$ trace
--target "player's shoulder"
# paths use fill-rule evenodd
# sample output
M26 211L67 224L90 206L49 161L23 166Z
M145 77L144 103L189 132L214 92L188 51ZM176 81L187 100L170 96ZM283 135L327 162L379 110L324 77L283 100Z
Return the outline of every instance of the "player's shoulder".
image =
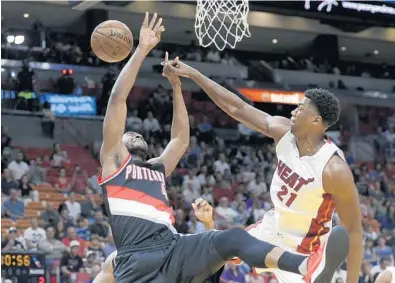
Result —
M352 184L354 184L353 179L353 174L346 161L337 154L334 154L329 160L326 165L323 172L323 178L324 188L327 190L332 190L338 188L344 189Z

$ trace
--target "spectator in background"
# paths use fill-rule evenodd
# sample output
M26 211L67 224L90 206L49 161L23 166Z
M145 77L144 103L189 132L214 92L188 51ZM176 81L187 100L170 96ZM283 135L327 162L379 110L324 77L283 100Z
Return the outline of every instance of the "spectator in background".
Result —
M256 174L255 180L250 181L250 182L247 187L248 191L257 195L259 195L263 194L267 192L267 187L266 183L262 180L262 178L261 174Z
M60 265L61 269L61 283L69 283L73 277L76 278L76 274L74 273L83 272L83 267L84 267L82 258L81 257L79 251L81 247L80 248L80 243L77 241L71 241L70 244L70 253L62 257Z
M169 97L170 97L169 93L162 85L158 85L157 87L152 94L152 95L154 99L155 103L158 103L162 105L168 103L169 101Z
M126 123L126 127L127 131L131 131L139 133L141 133L143 129L143 121L138 116L138 110L136 109L134 109L129 117L127 118Z
M52 226L48 226L46 229L46 238L38 242L38 250L46 253L46 259L50 259L51 260L56 259L60 259L63 255L63 254L67 249L65 245L60 241L55 238L55 228Z
M236 211L235 211L230 207L229 206L229 202L227 197L222 197L219 201L219 203L215 210L215 212L220 218L221 219L217 219L224 225L233 225L234 221L234 218L238 215Z
M48 225L52 226L56 226L60 219L60 215L59 215L58 211L55 210L54 206L51 202L47 202L45 209L41 214L40 217L44 222L45 220L45 226L49 226Z
M86 254L85 256L84 265L84 271L88 273L91 273L92 269L96 264L97 260L96 253L93 251L89 250Z
M97 259L104 260L104 255L103 246L101 242L100 243L100 239L99 235L93 234L91 236L91 243L88 248L88 252L89 251L93 252L96 256Z
M66 176L66 171L63 167L59 172L59 175L55 182L54 187L59 193L67 193L71 191L71 182Z
M100 209L95 212L95 219L94 223L89 226L89 231L90 229L91 234L96 234L102 238L106 238L108 234L109 230L107 223L104 222L104 217L103 213Z
M387 244L386 246L386 241L384 237L380 237L378 240L378 246L373 249L374 252L377 258L381 259L385 258L389 260L391 265L395 264L394 263L394 258L392 249Z
M67 231L67 235L62 241L65 246L70 248L71 249L72 247L72 243L78 242L78 246L79 248L77 252L78 254L82 256L84 254L86 246L86 242L84 240L77 236L76 231L74 227L68 227Z
M91 235L89 229L89 225L88 220L82 217L79 217L77 221L77 229L76 227L77 236L81 238L86 241L89 241Z
M2 241L1 245L2 251L6 251L13 250L23 251L24 249L24 247L22 243L16 239L17 237L17 229L14 227L10 227L8 230L8 234L6 239Z
M213 135L213 128L211 124L209 122L207 116L204 115L202 118L202 122L198 125L198 127L200 134L199 136L200 140L209 143L211 143Z
M45 230L39 227L37 218L32 218L31 221L31 226L25 230L24 235L28 249L32 249L36 250L40 241L45 240L46 238L46 234Z
M34 185L30 182L27 174L26 174L24 175L23 175L20 181L19 187L21 194L21 196L25 198L29 198L35 201L38 201L38 192L34 191Z
M29 169L29 165L25 162L23 160L23 154L22 152L18 152L14 161L12 161L8 164L8 168L11 172L12 176L15 181L17 181L21 180L22 176L28 173Z
M77 164L74 169L73 171L71 184L73 189L76 193L83 194L88 186L88 176L86 170L82 170Z
M4 171L1 180L1 192L6 195L10 195L9 194L10 189L15 189L19 187L18 183L13 179L10 169L4 169Z
M13 220L16 220L24 216L25 212L25 207L24 203L20 200L18 198L18 191L15 189L11 189L10 192L10 198L3 203L3 208L2 208L5 214Z
M153 114L150 110L147 114L147 118L144 119L143 124L144 129L146 132L155 133L160 132L161 130L160 124L156 118L154 118Z
M222 272L221 278L222 282L231 282L246 283L247 281L246 282L245 274L240 270L238 265L227 263L223 273Z
M61 150L60 145L59 143L55 143L53 146L53 152L51 158L53 168L54 167L61 167L68 164L70 162L68 158L67 153L66 151Z
M52 139L54 139L55 121L55 116L52 110L51 109L50 105L48 102L44 102L43 104L42 113L43 117L42 115L41 125L42 129L44 135Z
M60 215L60 222L64 223L63 224L64 231L68 230L69 227L74 227L75 225L75 223L71 217L70 217L68 207L64 204L59 207Z
M36 185L44 183L46 179L46 175L47 171L43 166L42 158L41 157L37 157L35 160L31 160L30 163L28 175L30 180L32 184Z
M95 174L91 176L88 180L88 185L91 190L93 190L93 192L97 194L101 194L102 191L100 185L99 185L97 180L99 175L101 171L101 167L97 167L96 172Z
M27 61L23 61L23 65L20 71L18 72L17 77L17 91L20 92L33 92L34 87L33 86L35 73L34 72L29 66L29 65Z
M218 173L224 174L225 170L230 168L229 164L226 161L226 157L224 153L220 153L219 155L219 159L216 161L214 163L215 172L220 172Z
M69 211L69 216L74 220L72 221L76 221L79 216L80 216L81 212L81 207L80 203L77 202L75 198L75 193L73 192L71 192L68 197L68 199L65 203Z
M56 85L58 93L63 94L73 94L76 85L72 76L72 71L70 70L63 69L62 72L62 74L58 79L56 83Z
M92 217L94 212L98 207L93 197L93 193L92 190L88 189L86 191L85 199L81 204L81 215L85 217L90 218Z

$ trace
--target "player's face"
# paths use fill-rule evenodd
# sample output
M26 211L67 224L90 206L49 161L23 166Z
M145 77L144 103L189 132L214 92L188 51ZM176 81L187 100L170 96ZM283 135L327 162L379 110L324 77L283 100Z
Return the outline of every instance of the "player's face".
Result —
M291 131L295 134L302 134L308 131L310 131L316 126L322 123L322 119L319 115L315 107L311 102L309 98L304 98L301 103L299 103L296 109L291 112Z
M122 142L125 145L129 152L133 151L134 150L142 150L147 151L148 147L148 146L144 139L140 134L133 132L128 132L123 135Z

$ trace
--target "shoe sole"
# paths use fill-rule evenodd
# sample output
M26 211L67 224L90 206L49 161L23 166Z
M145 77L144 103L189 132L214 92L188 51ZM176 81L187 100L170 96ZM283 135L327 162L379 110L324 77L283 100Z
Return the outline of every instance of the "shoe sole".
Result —
M333 275L336 270L343 262L346 258L348 254L349 248L349 237L347 232L344 227L340 226L336 226L332 231L327 241L325 256L325 264L324 268L318 276L318 277L313 280L312 283L329 283L332 281Z

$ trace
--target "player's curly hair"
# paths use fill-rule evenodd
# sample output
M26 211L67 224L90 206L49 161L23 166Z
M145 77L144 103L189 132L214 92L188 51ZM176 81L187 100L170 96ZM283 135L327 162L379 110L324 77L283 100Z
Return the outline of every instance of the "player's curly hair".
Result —
M309 98L313 104L314 104L323 120L329 127L333 125L338 121L340 114L340 104L338 99L333 93L326 89L319 88L310 89L305 91L305 97Z

